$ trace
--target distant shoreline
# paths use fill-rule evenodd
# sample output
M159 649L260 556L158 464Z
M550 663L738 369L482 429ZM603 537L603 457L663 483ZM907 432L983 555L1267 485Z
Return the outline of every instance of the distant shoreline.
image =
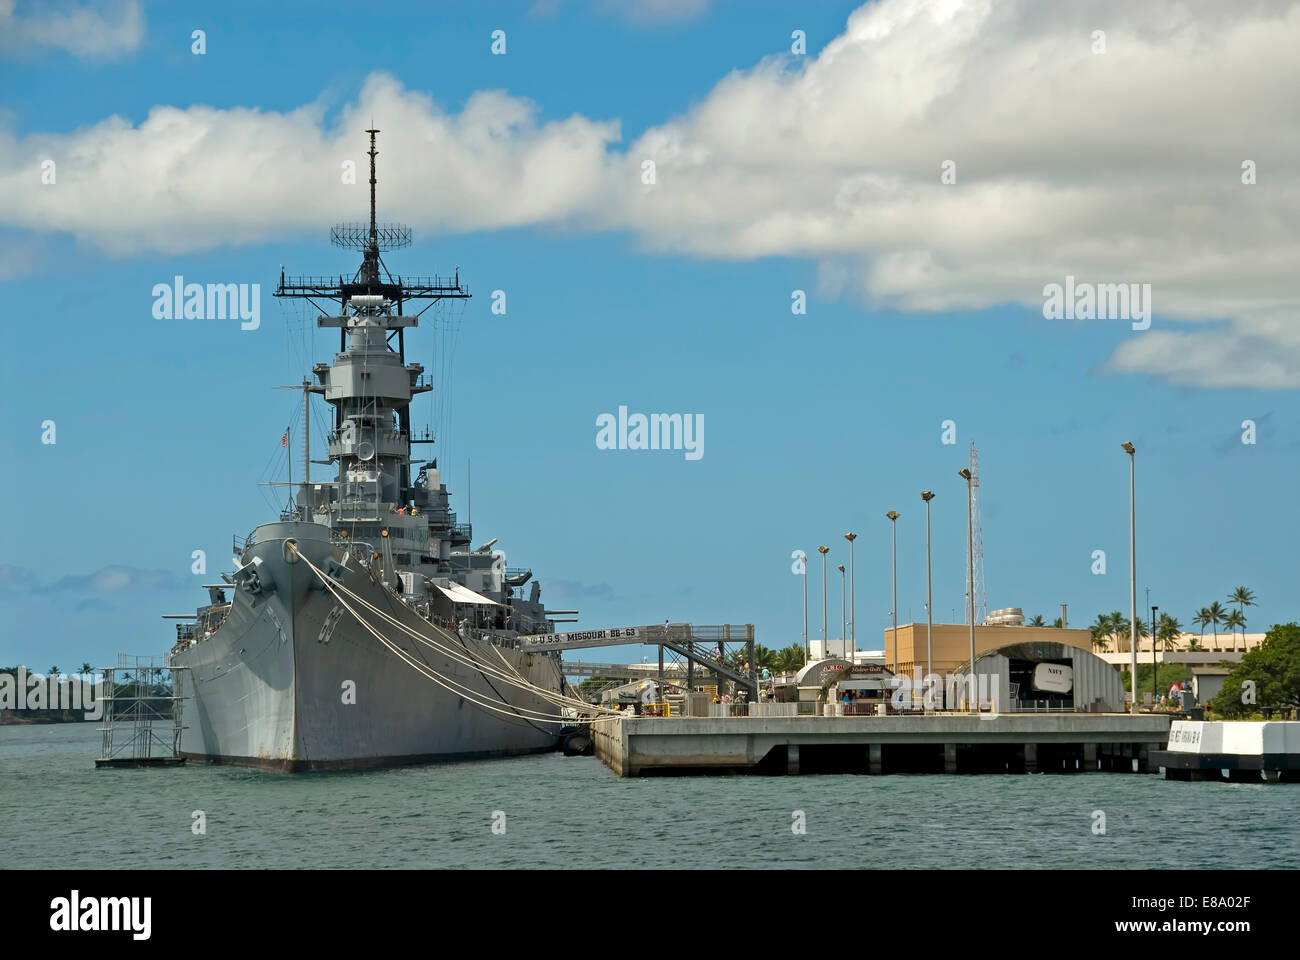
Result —
M0 726L21 726L41 724L92 723L100 722L103 718L94 720L79 716L32 716L29 711L14 711L6 710L0 712Z

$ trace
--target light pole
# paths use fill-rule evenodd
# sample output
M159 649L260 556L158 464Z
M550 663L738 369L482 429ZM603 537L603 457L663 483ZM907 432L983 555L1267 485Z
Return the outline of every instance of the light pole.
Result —
M1123 442L1122 447L1130 457L1130 557L1131 579L1131 608L1130 612L1131 630L1130 644L1131 648L1131 686L1132 695L1131 712L1137 714L1136 681L1137 654L1136 649L1137 626L1136 613L1136 559L1135 536L1135 446L1130 442Z
M927 567L927 675L932 674L932 598L930 521L930 501L936 496L933 492L926 490L920 494L926 505L926 531Z
M845 618L845 566L841 564L836 567L841 574L841 632L842 654L847 654L847 634Z
M822 555L823 563L822 591L823 595L823 657L828 656L827 617L827 579L826 556L829 550L828 546L818 546L818 552Z
M959 476L966 480L968 491L968 582L967 587L970 648L970 673L968 689L968 702L970 697L970 687L975 686L975 612L973 546L973 496L972 473L967 467L959 471Z
M807 590L807 573L806 568L807 556L801 552L802 558L803 602L803 632L805 643L805 666L809 659L808 611Z
M851 651L850 664L854 663L856 656L856 627L855 604L855 576L854 553L854 542L857 537L856 533L849 532L844 535L845 539L849 541L850 545L849 583L850 595L849 621L851 636Z
M900 515L897 511L889 510L886 515L891 522L892 560L891 564L892 570L892 594L891 609L893 624L893 653L894 673L897 674L897 584L896 561L896 521ZM911 646L915 647L914 638Z
M1157 621L1156 614L1158 606L1151 606L1151 622L1152 624L1151 635L1153 647L1153 708L1155 699L1158 695L1158 688L1157 675L1158 669L1156 647L1157 647L1156 626Z

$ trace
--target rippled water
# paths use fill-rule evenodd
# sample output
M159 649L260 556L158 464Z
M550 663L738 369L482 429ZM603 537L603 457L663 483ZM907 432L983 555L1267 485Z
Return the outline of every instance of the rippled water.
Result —
M0 728L0 841L5 867L566 867L1066 867L1295 868L1300 860L1300 786L1169 782L1150 775L863 776L619 778L593 758L565 758L559 754L359 773L287 775L196 765L150 770L95 770L99 739L93 723ZM190 830L195 810L206 814L206 836ZM797 836L791 829L794 811L803 811L807 833ZM505 834L492 833L494 810L505 813ZM1105 835L1093 834L1096 809L1105 812Z

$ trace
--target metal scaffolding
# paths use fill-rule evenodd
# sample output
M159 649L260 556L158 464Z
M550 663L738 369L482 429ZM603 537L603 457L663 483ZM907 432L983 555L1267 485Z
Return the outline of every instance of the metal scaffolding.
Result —
M104 682L101 687L104 708L103 717L101 754L95 766L141 766L172 765L184 762L179 750L183 724L184 676L189 668L169 666L164 658L118 655L116 667L103 668Z

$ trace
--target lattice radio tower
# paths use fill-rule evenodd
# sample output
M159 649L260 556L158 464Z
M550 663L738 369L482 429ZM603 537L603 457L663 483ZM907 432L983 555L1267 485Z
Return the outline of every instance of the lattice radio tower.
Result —
M971 441L970 464L972 495L972 527L974 574L973 581L976 624L982 624L987 614L987 606L985 585L980 508L978 453L974 441ZM970 624L970 601L967 595L965 606L964 622ZM966 573L966 584L972 584L969 558Z

